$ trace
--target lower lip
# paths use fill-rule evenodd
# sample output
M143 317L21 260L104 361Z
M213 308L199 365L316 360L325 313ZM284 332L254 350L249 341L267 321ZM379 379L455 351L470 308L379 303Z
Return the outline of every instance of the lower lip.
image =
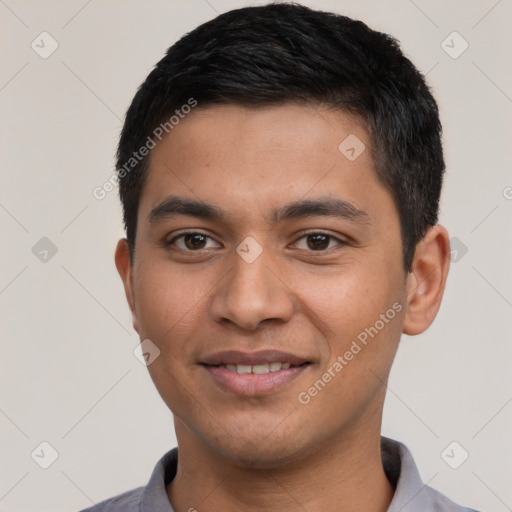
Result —
M299 377L310 365L304 365L293 367L263 374L241 374L223 368L211 366L203 366L216 383L222 388L236 394L246 396L251 396L266 395L276 391L281 387Z

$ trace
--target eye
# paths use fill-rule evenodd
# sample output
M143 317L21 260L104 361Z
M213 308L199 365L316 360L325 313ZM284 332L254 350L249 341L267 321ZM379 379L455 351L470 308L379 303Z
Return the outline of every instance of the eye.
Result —
M221 246L210 237L200 232L186 232L172 238L166 245L174 245L180 249L186 251L197 251L207 249L214 247L219 247Z
M330 249L334 246L343 245L343 241L337 238L332 235L325 233L310 233L303 236L298 239L295 245L298 249L316 251L324 251Z

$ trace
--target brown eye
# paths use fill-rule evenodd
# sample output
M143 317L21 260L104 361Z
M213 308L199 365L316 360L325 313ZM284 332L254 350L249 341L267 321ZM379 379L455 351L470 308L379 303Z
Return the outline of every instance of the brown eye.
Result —
M301 236L295 243L295 247L299 249L308 251L325 252L338 246L342 246L346 244L344 241L328 233L318 232L314 232Z
M175 237L165 245L174 246L184 251L199 251L205 249L211 249L220 247L216 241L209 236L200 232L191 232L187 233L183 233Z
M322 250L328 248L331 237L327 235L321 234L316 234L312 235L307 235L307 244L310 249L315 250Z
M206 241L207 237L201 234L190 234L184 236L184 243L187 248L191 250L198 249L202 249L206 245Z

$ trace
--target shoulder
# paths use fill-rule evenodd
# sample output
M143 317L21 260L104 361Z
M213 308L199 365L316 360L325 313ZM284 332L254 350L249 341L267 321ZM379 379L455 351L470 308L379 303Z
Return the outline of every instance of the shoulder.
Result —
M467 508L456 503L451 500L443 494L436 490L430 487L426 486L424 491L428 501L433 511L446 512L478 512L471 508Z
M404 444L387 438L381 437L381 451L384 470L388 478L395 488L395 493L387 512L439 512L477 512L474 510L457 504L440 492L423 483L411 453Z
M166 492L166 485L176 476L178 450L175 448L166 453L157 463L146 486L142 486L128 491L105 500L80 511L81 512L137 512L146 511L155 512L159 511L172 512L172 508L169 502Z
M135 489L128 491L98 503L88 508L84 509L78 512L137 512L139 511L142 494L145 488L143 486Z

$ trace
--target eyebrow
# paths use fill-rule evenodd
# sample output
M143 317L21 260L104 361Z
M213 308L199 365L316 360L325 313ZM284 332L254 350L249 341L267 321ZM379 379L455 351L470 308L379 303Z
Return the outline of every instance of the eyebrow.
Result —
M222 220L228 215L220 208L211 204L201 201L190 199L181 198L176 196L170 196L150 211L148 218L149 222L154 223L160 220L172 218L178 215L183 215L215 220Z
M312 200L301 200L282 207L273 212L272 219L276 223L288 220L296 219L313 216L321 216L341 218L360 224L367 224L371 220L368 214L349 203L341 199L325 198L319 198Z
M274 210L270 216L272 223L315 216L342 218L361 225L368 224L370 220L369 215L364 211L341 199L325 198L320 198L312 200L299 200ZM169 219L179 215L191 216L210 220L225 221L228 216L227 212L218 206L199 200L184 198L176 196L170 196L152 209L148 216L149 223L155 223L164 219Z

